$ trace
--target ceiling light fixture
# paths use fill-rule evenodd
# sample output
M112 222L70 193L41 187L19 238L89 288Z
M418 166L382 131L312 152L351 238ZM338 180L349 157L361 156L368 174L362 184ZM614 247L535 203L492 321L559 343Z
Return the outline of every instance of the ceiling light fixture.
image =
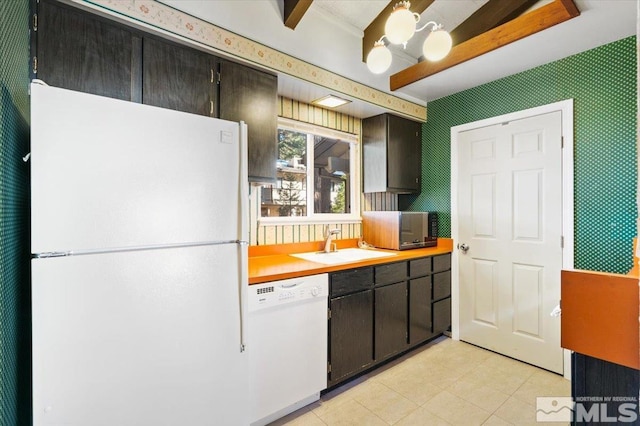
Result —
M315 100L310 103L329 108L335 108L351 102L352 101L344 99L333 95L328 95L321 98Z
M385 26L385 33L379 40L374 43L373 49L369 52L366 62L368 68L372 73L379 74L384 72L390 67L392 60L392 55L389 49L385 45L383 40L385 37L390 44L402 44L405 49L409 40L417 32L424 30L427 26L432 25L433 27L423 44L422 51L425 58L430 61L437 61L442 59L447 56L451 49L452 45L452 40L450 35L447 31L442 29L442 25L432 21L427 22L423 27L415 28L420 19L420 14L410 12L410 1L402 1L395 5L391 14L387 20Z

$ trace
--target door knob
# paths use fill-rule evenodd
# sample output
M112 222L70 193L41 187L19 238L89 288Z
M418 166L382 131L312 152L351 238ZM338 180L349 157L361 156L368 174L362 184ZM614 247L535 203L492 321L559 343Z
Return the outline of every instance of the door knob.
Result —
M467 254L465 253L469 250L469 246L463 243L462 244L458 244L457 247L459 249L464 253Z

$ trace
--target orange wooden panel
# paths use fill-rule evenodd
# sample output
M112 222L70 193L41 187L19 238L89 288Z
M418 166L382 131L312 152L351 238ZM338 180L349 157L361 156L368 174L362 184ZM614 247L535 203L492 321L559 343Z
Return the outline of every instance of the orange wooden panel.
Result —
M297 25L300 21L310 6L313 0L284 0L284 22L285 26L291 29L295 29Z
M442 60L437 62L423 61L413 65L390 76L390 89L394 91L432 75L526 37L578 16L580 13L572 0L557 0L529 12L453 47L450 53Z
M376 247L388 248L396 250L400 249L400 214L396 211L366 211L362 213L362 234L365 241Z
M561 328L561 347L604 360L640 370L640 352L639 337L640 333L639 314L639 287L638 278L632 276L586 271L562 271L561 280L561 301L562 305Z

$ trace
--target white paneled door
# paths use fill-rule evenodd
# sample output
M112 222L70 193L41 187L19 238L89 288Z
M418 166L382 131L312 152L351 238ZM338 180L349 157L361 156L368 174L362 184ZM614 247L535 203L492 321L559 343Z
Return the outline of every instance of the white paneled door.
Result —
M560 345L560 319L549 315L560 299L560 271L562 266L562 119L560 111L458 133L458 203L459 242L460 339L558 373L563 372L563 357Z

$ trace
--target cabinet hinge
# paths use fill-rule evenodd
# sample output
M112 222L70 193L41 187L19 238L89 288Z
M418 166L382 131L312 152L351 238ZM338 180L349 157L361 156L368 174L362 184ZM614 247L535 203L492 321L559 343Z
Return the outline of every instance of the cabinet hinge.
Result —
M32 62L32 70L33 74L37 74L37 56L34 56Z
M221 80L221 74L220 72L216 72L215 74L216 78L215 79L215 83L219 85Z
M564 248L564 236L561 236L560 238L560 242L561 248Z
M34 14L32 19L32 23L33 31L36 32L38 28L38 21L37 14Z
M327 372L330 373L331 373L332 369L331 368L331 364L329 361L327 364Z
M328 314L327 319L331 319L331 311L332 310L328 309Z
M561 136L561 149L564 148L564 136Z

